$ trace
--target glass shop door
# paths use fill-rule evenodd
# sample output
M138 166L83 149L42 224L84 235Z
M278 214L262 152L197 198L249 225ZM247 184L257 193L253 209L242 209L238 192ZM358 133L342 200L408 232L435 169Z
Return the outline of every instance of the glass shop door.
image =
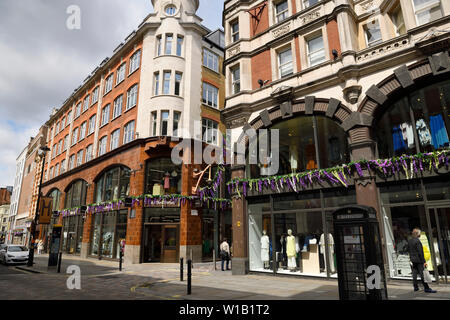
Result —
M430 208L429 213L431 225L432 239L429 239L430 244L434 253L435 259L434 272L436 276L439 276L439 280L448 283L450 270L449 260L450 254L450 208L441 208L437 207L435 208Z

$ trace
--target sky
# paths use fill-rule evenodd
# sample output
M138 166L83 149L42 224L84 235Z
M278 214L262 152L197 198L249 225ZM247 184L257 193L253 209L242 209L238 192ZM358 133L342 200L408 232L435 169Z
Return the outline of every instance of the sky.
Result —
M53 108L60 108L62 104L83 81L101 62L105 58L111 56L113 51L143 20L153 9L150 0L0 0L0 187L13 186L16 166L16 159L32 137L36 135L40 126L47 121ZM222 27L222 18L223 0L200 0L200 6L197 15L204 19L203 24L212 30ZM79 6L81 15L81 25L79 30L71 30L67 28L66 23L70 15L66 10L72 5Z

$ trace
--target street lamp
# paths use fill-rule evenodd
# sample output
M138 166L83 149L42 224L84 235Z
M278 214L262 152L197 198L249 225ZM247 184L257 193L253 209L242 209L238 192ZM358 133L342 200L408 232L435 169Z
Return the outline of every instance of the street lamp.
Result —
M35 231L38 217L39 209L39 205L41 193L41 187L43 178L45 162L46 153L51 149L46 146L42 146L38 149L41 151L40 154L42 157L41 173L39 185L38 190L38 195L37 199L35 215L30 227L29 250L29 255L28 259L27 266L33 266L34 254L34 249Z

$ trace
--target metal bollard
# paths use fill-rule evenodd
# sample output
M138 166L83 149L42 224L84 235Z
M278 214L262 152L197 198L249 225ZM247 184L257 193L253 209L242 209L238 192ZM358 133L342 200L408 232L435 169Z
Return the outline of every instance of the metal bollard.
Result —
M191 287L192 269L192 260L189 259L187 262L188 269L187 274L187 294L190 295L191 295Z
M60 273L62 260L62 252L59 253L58 261L58 265L57 272Z
M183 263L184 259L182 258L180 258L180 280L182 283L183 279L184 267Z
M122 249L120 249L119 258L120 258L119 263L119 271L122 271L123 255Z

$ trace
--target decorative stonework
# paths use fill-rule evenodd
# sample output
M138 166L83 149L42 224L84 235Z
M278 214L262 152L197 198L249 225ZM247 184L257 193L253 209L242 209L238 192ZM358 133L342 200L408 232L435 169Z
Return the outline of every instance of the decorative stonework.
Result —
M353 85L355 86L350 86L343 89L344 96L347 102L348 102L352 104L358 103L357 102L361 93L362 87L358 85Z
M226 126L227 124L227 128L234 128L241 127L247 123L247 118L245 117L240 117L240 118L229 120L231 121L227 121Z
M303 16L299 17L299 19L302 25L304 25L319 18L321 16L320 11L321 10L317 10L312 12L311 12Z
M283 26L272 31L273 37L276 38L277 38L283 35L288 33L290 30L291 29L290 24L287 24Z
M366 11L373 8L374 6L374 1L369 1L363 4L361 4L361 8L365 11Z
M228 56L231 57L232 57L240 53L240 45L238 45L228 50Z
M378 47L376 47L369 51L368 50L357 55L357 62L362 62L373 59L378 58L384 55L388 54L393 51L396 51L405 47L409 46L410 42L409 43L409 39L405 38L404 39Z

